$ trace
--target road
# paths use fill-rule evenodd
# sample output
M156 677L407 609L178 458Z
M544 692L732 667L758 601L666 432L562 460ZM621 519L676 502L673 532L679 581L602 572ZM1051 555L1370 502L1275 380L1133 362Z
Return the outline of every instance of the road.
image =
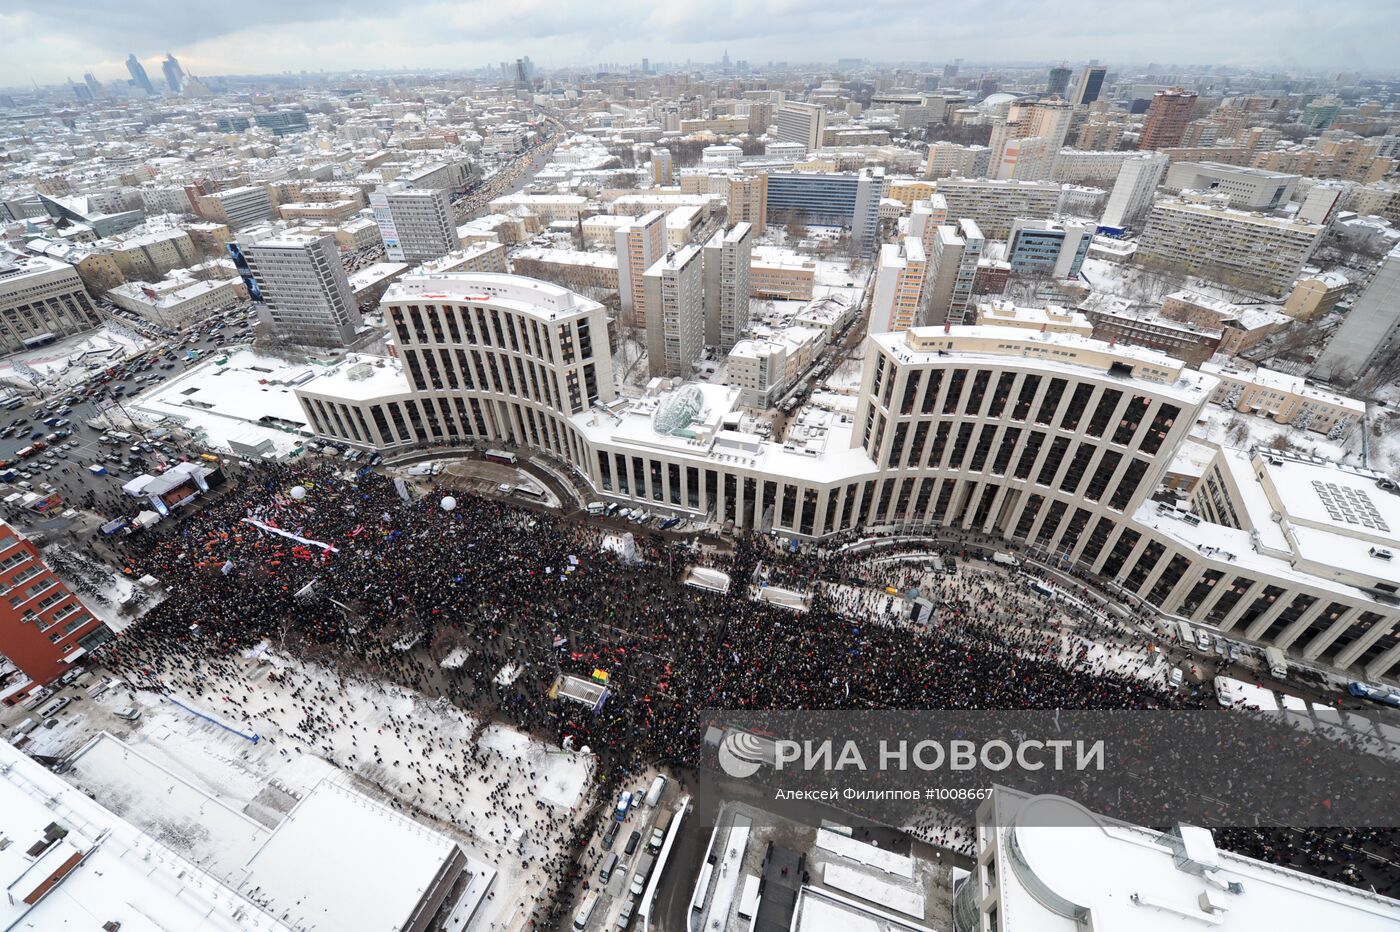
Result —
M64 417L70 422L62 428L72 434L55 442L45 440L49 448L30 458L16 463L14 467L32 475L19 479L41 493L45 482L55 488L67 504L81 501L89 491L100 498L119 491L122 484L159 463L162 456L168 459L196 452L169 441L133 455L130 447L142 437L120 445L101 444L98 439L109 430L125 430L121 407L112 407L110 418L98 409L120 393L122 406L151 386L150 376L176 377L189 365L184 354L192 349L204 354L224 349L215 341L219 334L209 331L197 334L193 344L182 338L156 344L137 359L159 358L158 363L143 371L131 371L135 365L125 366L125 378L114 378L102 385L96 381L106 370L96 369L86 384L100 387L91 397L83 398L82 385L55 391L43 401L30 403L15 411L0 411L0 429L25 421L11 436L0 438L0 460L14 460L17 451L57 431L42 422L49 417ZM241 324L228 326L223 331L232 342L250 338ZM87 467L100 461L109 471L105 476L94 475ZM0 492L29 491L21 486L0 486ZM64 405L68 398L77 398L77 404ZM136 382L137 376L146 376L147 382ZM87 422L101 423L100 427L90 427ZM126 460L130 466L112 460Z
M477 188L453 202L456 222L463 223L485 212L493 199L522 190L532 181L534 176L549 160L562 134L564 126L551 118L547 118L553 125L554 131L548 139L542 141L518 156L499 172L487 179Z

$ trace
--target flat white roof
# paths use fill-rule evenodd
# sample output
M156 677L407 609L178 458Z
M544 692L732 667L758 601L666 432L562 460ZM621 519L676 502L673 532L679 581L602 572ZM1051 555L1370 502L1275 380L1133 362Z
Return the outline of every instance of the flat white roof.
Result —
M1400 902L1210 847L1218 868L1209 874L1223 885L1240 884L1239 892L1229 893L1198 875L1176 868L1173 851L1160 832L1105 820L1062 797L1039 797L1027 802L1018 794L1005 794L1017 800L999 799L997 825L1003 840L998 858L1004 932L1078 932L1087 926L1044 905L1048 894L1084 910L1088 928L1140 932L1179 932L1190 927L1225 932L1260 932L1264 930L1346 930L1350 932L1380 932L1400 927ZM1022 863L1012 864L1007 850L1013 832ZM1193 834L1187 851L1202 849L1204 840ZM1211 911L1203 907L1203 894L1223 908ZM1025 807L1013 815L1009 811L1019 804Z
M300 928L319 930L366 930L370 932L396 932L404 928L442 866L458 847L451 839L405 817L362 794L323 779L292 810L248 863L249 877L244 886L271 900L275 912L293 918Z

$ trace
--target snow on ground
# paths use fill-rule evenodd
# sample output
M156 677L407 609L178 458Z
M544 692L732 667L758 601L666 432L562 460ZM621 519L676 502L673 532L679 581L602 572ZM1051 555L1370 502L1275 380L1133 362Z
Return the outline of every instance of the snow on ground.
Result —
M309 379L320 364L308 362L293 362L235 347L226 353L210 354L210 358L136 397L127 407L137 416L148 420L164 418L180 424L209 447L231 453L231 440L253 443L268 440L279 454L287 453L304 443L305 437L275 425L306 429L306 418L293 392L293 385Z
M124 327L105 326L98 329L71 336L48 345L22 351L0 359L0 381L27 389L36 386L47 392L74 385L88 378L94 371L111 366L150 347L150 342Z
M452 706L389 684L341 677L322 667L293 660L264 650L240 662L238 673L205 667L162 677L176 700L262 738L255 743L154 693L116 690L64 721L70 744L109 728L132 745L129 753L115 743L99 742L80 758L72 779L131 820L217 873L236 869L263 826L275 825L297 800L328 775L395 801L453 835L471 855L500 871L489 910L503 920L520 904L527 908L540 883L540 870L526 870L526 858L535 866L560 850L579 813L592 776L592 756L558 750L498 724L486 726ZM135 727L112 716L112 710L134 703L144 711Z

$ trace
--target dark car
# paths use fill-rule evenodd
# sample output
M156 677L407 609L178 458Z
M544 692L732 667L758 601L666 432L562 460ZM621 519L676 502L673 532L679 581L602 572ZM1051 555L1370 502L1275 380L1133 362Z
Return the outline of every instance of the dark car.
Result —
M619 830L620 823L614 821L610 821L610 825L604 833L602 838L602 842L604 850L610 850L614 843Z
M630 835L625 846L625 854L630 856L634 853L639 845L641 838L640 830L634 830Z

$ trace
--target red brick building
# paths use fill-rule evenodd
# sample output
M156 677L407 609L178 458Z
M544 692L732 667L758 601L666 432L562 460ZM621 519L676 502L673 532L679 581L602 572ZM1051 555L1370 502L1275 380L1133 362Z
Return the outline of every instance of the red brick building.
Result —
M0 685L0 701L12 706L34 689L51 682L72 668L72 662L111 637L112 631L86 607L50 569L40 555L37 547L7 524L0 522L0 654L10 659L25 675Z

